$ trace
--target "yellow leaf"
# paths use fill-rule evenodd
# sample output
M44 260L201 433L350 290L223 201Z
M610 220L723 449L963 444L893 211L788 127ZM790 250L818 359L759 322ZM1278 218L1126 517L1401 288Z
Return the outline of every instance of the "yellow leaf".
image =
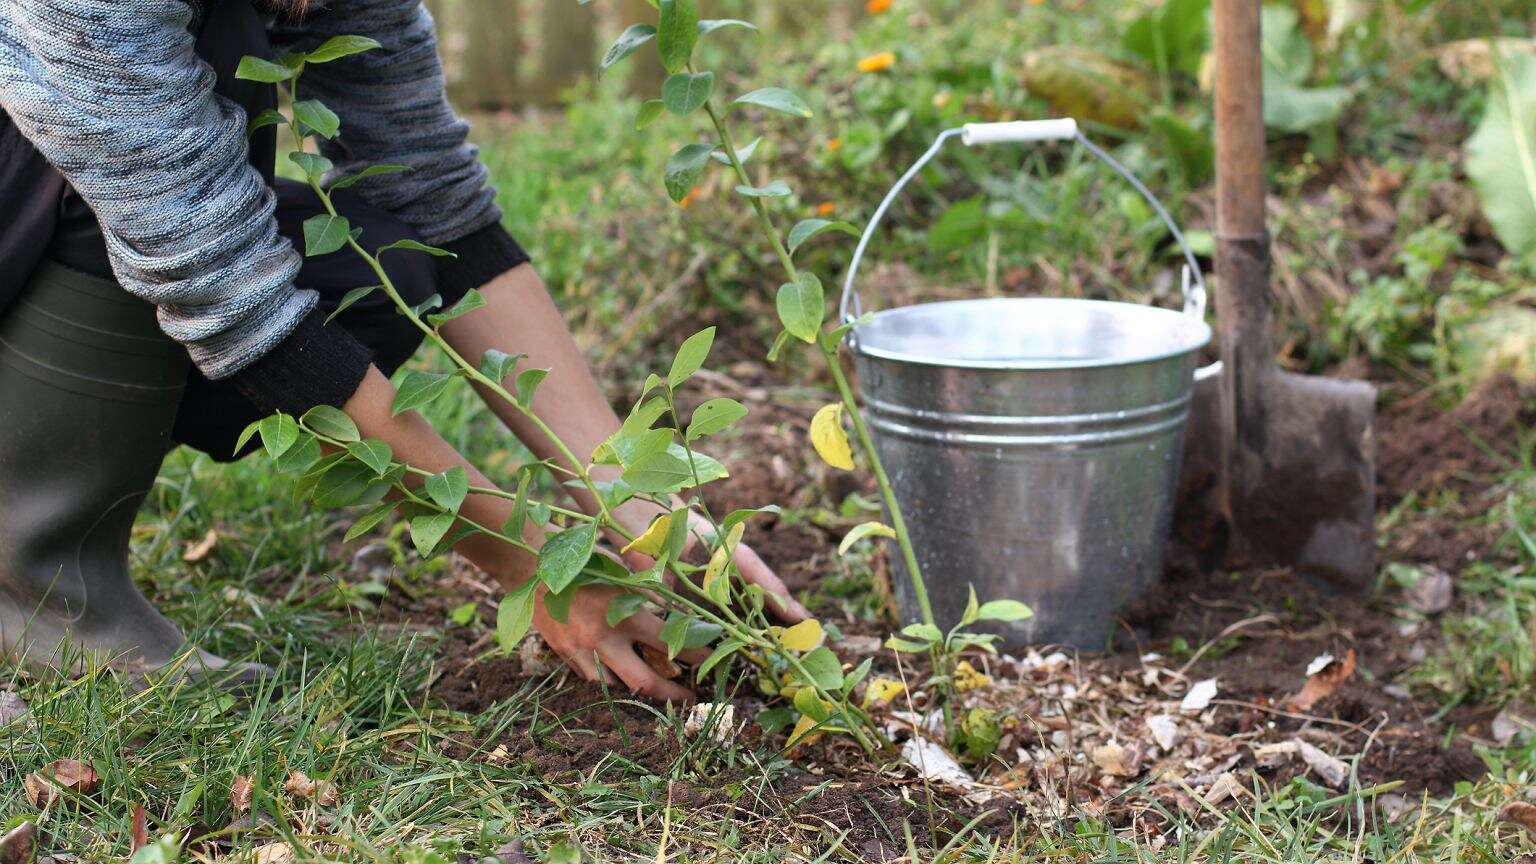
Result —
M809 619L791 626L784 630L780 638L781 644L788 650L799 652L808 652L820 645L823 637L822 627L816 619Z
M654 519L645 532L623 547L620 551L625 554L635 551L653 558L659 553L667 538L670 527L670 514L665 514Z
M711 590L716 580L726 572L736 547L742 539L745 529L745 523L741 522L734 526L727 536L725 541L711 556L703 576L702 585L706 593L719 602L728 602L729 594L723 591L718 596Z
M863 704L867 707L872 704L881 703L889 703L902 695L906 692L906 686L899 680L883 677L875 677L867 685Z
M210 528L201 540L190 544L181 558L187 562L198 562L207 557L217 543L219 536L216 530Z
M962 661L955 667L954 678L956 691L963 693L983 688L991 684L991 678L978 670L967 661Z
M820 457L832 467L844 470L853 470L851 447L842 426L842 417L844 406L840 403L833 403L824 406L816 412L811 421L810 432L813 446Z
M1136 128L1152 102L1154 78L1145 70L1116 61L1092 48L1076 46L1047 46L1029 51L1024 58L1024 84L1029 94L1047 101L1058 115L1090 120L1123 129Z
M821 732L811 732L819 724L816 720L802 715L797 722L789 737L786 746L792 747L802 743L811 743L821 737Z
M896 537L895 530L879 522L872 521L863 523L853 528L844 538L839 545L838 550L839 555L846 555L849 549L861 540L867 537L883 537L892 538Z

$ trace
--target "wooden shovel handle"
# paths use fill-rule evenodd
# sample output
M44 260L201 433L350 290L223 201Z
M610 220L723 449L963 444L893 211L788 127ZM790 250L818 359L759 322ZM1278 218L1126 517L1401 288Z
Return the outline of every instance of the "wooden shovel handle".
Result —
M1215 0L1213 8L1215 69L1214 93L1216 133L1217 235L1236 238L1259 236L1265 234L1265 132L1263 122L1262 66L1260 21L1262 0Z

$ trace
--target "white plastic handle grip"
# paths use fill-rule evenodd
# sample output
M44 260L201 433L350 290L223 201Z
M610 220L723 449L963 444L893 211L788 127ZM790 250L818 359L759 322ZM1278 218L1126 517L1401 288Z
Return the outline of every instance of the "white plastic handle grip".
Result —
M1044 141L1061 141L1074 139L1078 132L1077 120L1070 118L984 123L971 123L963 125L961 138L964 145L971 146L998 143L1014 143Z

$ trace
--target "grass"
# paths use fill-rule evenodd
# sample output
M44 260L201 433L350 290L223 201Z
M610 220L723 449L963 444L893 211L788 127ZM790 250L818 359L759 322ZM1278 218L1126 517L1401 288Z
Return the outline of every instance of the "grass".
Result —
M874 813L857 815L874 839L858 846L840 828L791 809L831 795L830 779L809 785L798 803L768 793L771 784L806 768L774 749L685 737L680 716L608 696L596 711L652 712L632 733L675 755L643 764L616 750L586 766L579 779L551 778L531 751L568 748L593 736L568 710L561 677L532 678L482 713L453 712L426 691L445 663L434 631L379 618L378 596L467 599L446 562L420 562L392 533L373 538L394 566L358 573L340 539L350 517L301 507L259 459L224 467L186 449L170 455L133 535L133 570L163 609L209 651L272 664L280 675L248 702L172 685L134 692L113 675L14 680L32 719L0 730L0 829L33 818L47 834L44 851L90 861L124 860L131 851L135 805L144 805L150 836L191 833L227 843L188 849L188 860L249 860L259 846L285 841L305 860L403 862L478 860L517 838L534 860L622 860L781 862L866 860L876 848L913 862L1100 862L1507 861L1533 844L1495 816L1501 805L1536 792L1536 741L1480 748L1489 775L1442 798L1400 801L1407 814L1389 822L1373 802L1392 792L1352 784L1341 794L1302 781L1253 787L1228 808L1150 813L1171 828L1154 842L1140 827L1105 823L1081 808L1038 800L1032 820L939 837ZM511 229L523 240L614 388L631 386L687 309L705 305L756 355L769 335L768 273L721 186L708 184L686 209L665 202L659 177L670 150L691 139L688 122L668 117L643 132L632 131L633 102L615 78L574 92L566 113L480 122L477 132ZM1436 220L1435 190L1456 182L1454 156L1402 120L1411 110L1473 122L1481 106L1419 63L1402 75L1398 61L1442 40L1485 32L1464 23L1487 10L1399 1L1383 4L1372 35L1324 62L1375 93L1348 116L1343 150L1404 174L1403 214L1392 241L1410 250L1371 271L1359 266L1340 202L1319 196L1338 164L1279 147L1277 232L1305 301L1288 308L1295 362L1318 369L1353 355L1394 366L1417 385L1453 392L1463 387L1427 307L1460 277L1480 279L1472 313L1529 281L1517 266L1494 272L1456 251L1415 271L1411 238L1454 239L1470 229ZM1113 4L943 3L871 19L836 39L785 39L768 32L752 48L712 47L736 79L804 84L822 118L799 128L773 126L752 164L792 175L799 191L784 207L807 217L822 203L857 223L935 130L972 116L1038 116L1048 109L1023 91L1011 59L1042 43L1114 44L1128 14ZM922 273L921 291L1031 291L1168 301L1166 240L1096 165L1050 154L960 153L916 186L871 254ZM1536 479L1528 441L1500 486L1508 496L1490 515L1519 559L1513 567L1473 566L1457 576L1458 604L1441 622L1424 661L1406 680L1450 711L1536 701ZM465 393L434 406L433 424L502 478L527 455ZM1151 139L1093 130L1123 143L1122 156L1181 213L1200 213L1202 197ZM88 760L101 775L100 788L37 813L19 778L57 759ZM856 559L810 588L810 600L863 620L879 615L867 561ZM976 198L996 217L962 232L974 244L937 241L927 227ZM340 802L326 807L282 791L289 771L337 784ZM851 70L860 55L894 48L900 75L863 77ZM1313 290L1328 274L1307 271L1318 260L1344 268L1350 304ZM737 810L687 805L689 787L722 788ZM829 244L804 253L830 278L847 249ZM241 776L254 782L252 815L236 811L230 789ZM183 550L213 529L219 540L202 561L183 561ZM842 502L824 502L786 518L826 521ZM528 741L535 750L497 757L496 741Z

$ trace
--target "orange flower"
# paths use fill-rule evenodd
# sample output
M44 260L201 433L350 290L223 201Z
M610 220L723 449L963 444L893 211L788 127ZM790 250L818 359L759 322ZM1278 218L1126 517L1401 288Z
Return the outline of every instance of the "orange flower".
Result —
M877 14L889 10L892 5L893 0L868 0L865 7L868 14Z
M886 51L865 57L859 61L857 65L858 71L865 73L876 73L888 70L895 64L896 58L894 52Z
M816 209L817 214L823 217L832 215L836 210L836 206L834 202L828 201L824 201L819 204Z
M703 191L702 187L695 186L678 202L679 206L686 208L696 201L702 195Z
M842 142L840 138L836 137L829 139L826 146L829 151L835 151L841 148Z

